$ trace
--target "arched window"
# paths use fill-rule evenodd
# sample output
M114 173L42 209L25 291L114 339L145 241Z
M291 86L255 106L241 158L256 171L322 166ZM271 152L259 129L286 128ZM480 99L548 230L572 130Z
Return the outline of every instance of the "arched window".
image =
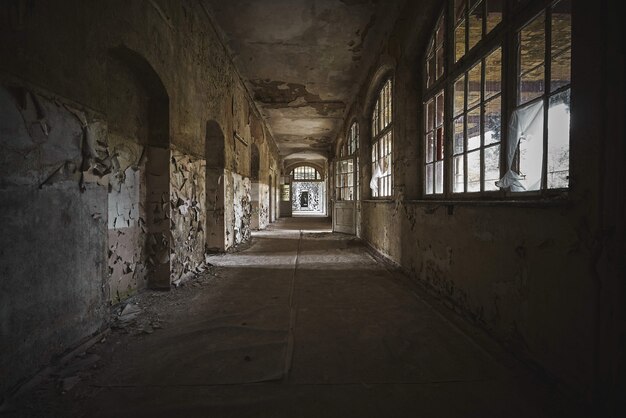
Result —
M337 189L336 195L338 200L346 200L348 201L360 199L359 175L359 164L360 160L358 155L359 145L359 126L357 122L353 122L349 130L345 141L340 150L340 159L336 161L335 180L336 189Z
M454 0L452 10L444 10L433 30L426 54L425 66L424 135L424 195L447 195L479 193L534 191L568 187L569 163L569 113L571 50L571 0L555 0L545 7L545 1L526 2L537 8L537 14L528 22L521 23L506 20L505 7L513 8L518 6L499 0ZM509 49L510 57L504 55L505 33L516 32L516 48ZM517 87L508 91L515 96L514 105L503 102L505 86ZM454 52L446 53L445 38L454 40ZM452 19L451 32L446 38L446 19ZM508 81L505 76L514 74L516 78ZM449 101L444 100L446 95L452 96ZM445 62L448 56L454 62Z
M292 179L297 181L312 180L321 180L321 176L319 172L313 167L309 166L300 166L291 171L291 175Z
M372 132L372 152L371 156L372 172L372 176L370 184L372 191L372 197L378 198L392 196L393 182L392 150L393 146L393 119L392 121L393 84L392 79L388 79L384 84L380 91L371 116Z

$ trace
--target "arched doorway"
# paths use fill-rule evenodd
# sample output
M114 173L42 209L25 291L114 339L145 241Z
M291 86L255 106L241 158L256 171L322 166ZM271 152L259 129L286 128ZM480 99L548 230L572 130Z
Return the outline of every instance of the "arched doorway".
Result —
M325 216L327 212L326 207L326 183L318 169L309 165L301 165L296 167L290 172L291 186L292 216Z

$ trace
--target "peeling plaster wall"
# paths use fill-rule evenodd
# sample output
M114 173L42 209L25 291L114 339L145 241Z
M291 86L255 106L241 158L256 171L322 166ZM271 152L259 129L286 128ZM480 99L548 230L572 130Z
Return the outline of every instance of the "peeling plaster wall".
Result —
M4 83L0 88L0 234L0 391L4 391L19 379L45 365L56 354L101 328L108 317L106 303L108 290L106 281L107 185L98 184L93 176L96 152L95 143L106 139L106 129L94 114L49 94L22 88L11 83Z
M245 178L237 174L233 174L232 179L234 192L234 196L233 200L234 204L233 217L233 227L234 245L238 245L248 241L251 236L251 229L250 225L252 213L251 196L251 184L249 178Z
M598 254L603 251L600 209L602 176L601 153L602 131L609 121L597 104L605 100L597 63L604 61L599 35L600 7L582 2L575 5L574 16L586 16L586 25L574 25L572 83L571 186L567 197L559 200L522 199L491 202L426 201L422 194L422 108L422 68L420 56L425 49L428 36L439 10L426 10L409 3L387 41L381 48L379 62L371 68L368 82L363 84L344 121L344 131L356 117L361 127L362 196L361 235L371 246L397 264L413 278L436 292L460 313L477 322L520 356L544 368L548 373L591 400L598 391L597 379L616 380L609 370L598 371L597 355L611 357L617 366L624 364L623 355L616 355L617 346L597 341L598 310L620 309L624 297L599 296L601 279L619 289L607 272L619 270L617 259L598 260ZM396 85L394 103L394 175L395 195L388 201L369 200L370 122L368 113L379 82L387 74L393 74ZM613 102L608 108L624 108ZM611 193L621 193L612 187ZM426 18L430 23L420 25Z
M172 243L173 247L171 258L171 273L173 281L181 279L186 274L198 268L203 264L205 259L206 197L206 161L189 156L175 150L172 153L170 169L172 215L171 219Z
M142 176L143 171L136 167L130 167L119 173L111 182L108 203L108 252L109 292L111 301L115 303L120 301L139 290L147 286L147 274L143 252L146 236L145 221L146 217L142 196L145 192L145 181Z
M2 196L2 302L0 307L2 392L34 371L48 360L106 324L108 306L147 286L155 275L167 276L157 284L164 288L201 264L206 249L223 250L249 238L248 206L244 201L251 151L233 137L236 131L248 144L253 141L252 124L263 134L253 137L260 147L262 171L279 165L278 149L257 113L201 2L168 0L87 2L72 0L61 2L23 2L19 19L0 26L0 80L10 80L13 86L35 86L56 99L42 100L45 118L32 97L19 92L14 98L2 88L0 192ZM166 130L159 134L170 143L170 149L150 147L151 92L140 87L149 82L161 84L169 102ZM120 49L132 53L131 61L139 58L153 73L125 73L111 53ZM223 135L219 144L205 144L207 121L215 121ZM215 149L220 153L218 166L205 164ZM241 203L238 211L226 213L236 197ZM77 117L75 109L92 109ZM269 204L269 198L262 196L261 208Z

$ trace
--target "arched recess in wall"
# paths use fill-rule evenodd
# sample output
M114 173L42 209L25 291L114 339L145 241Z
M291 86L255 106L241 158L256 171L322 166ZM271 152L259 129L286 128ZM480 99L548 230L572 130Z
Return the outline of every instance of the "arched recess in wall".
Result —
M109 50L107 65L107 118L109 126L108 142L110 153L113 157L115 170L110 179L109 208L109 264L111 300L122 299L144 286L170 289L170 202L169 191L170 133L169 96L161 79L149 62L141 54L122 45Z
M253 143L251 146L250 172L250 177L251 181L258 181L260 174L259 175L260 169L260 153L259 149L257 145Z
M206 123L205 134L206 181L206 231L207 248L211 251L221 251L225 249L224 197L225 153L225 137L222 129L219 123L214 120L210 120Z

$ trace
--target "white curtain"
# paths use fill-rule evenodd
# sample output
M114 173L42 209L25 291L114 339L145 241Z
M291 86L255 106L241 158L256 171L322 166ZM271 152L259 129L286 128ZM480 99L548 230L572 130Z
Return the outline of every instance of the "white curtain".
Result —
M496 186L513 191L537 190L540 188L543 163L543 140L544 108L543 99L532 104L514 111L509 126L508 144L506 152L506 165L507 170L503 178L496 182ZM520 173L513 171L512 166L519 146L520 153Z

